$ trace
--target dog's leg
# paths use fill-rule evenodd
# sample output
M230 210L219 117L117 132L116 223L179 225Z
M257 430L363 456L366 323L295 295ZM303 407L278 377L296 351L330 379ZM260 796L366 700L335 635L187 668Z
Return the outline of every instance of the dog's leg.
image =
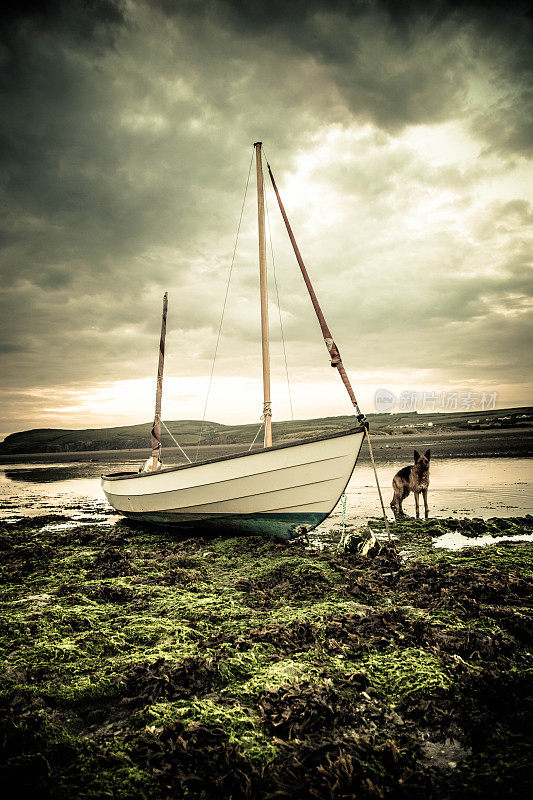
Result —
M399 516L401 517L405 516L405 514L402 507L402 503L405 498L409 495L409 489L404 483L401 487L400 492L398 496L398 502Z
M396 520L403 515L402 501L405 497L405 486L402 480L397 476L395 476L392 483L394 492L392 500L390 504Z
M419 506L419 492L416 490L413 491L415 500L416 515L416 519L420 519Z
M396 520L398 517L399 512L398 491L397 480L395 476L392 482L393 492L393 497L390 503L390 506L393 511Z
M406 515L402 507L402 502L406 499L410 492L408 486L404 484L402 488L402 493L400 496L399 502L400 514L402 517Z
M396 520L401 516L402 512L401 506L401 502L400 498L397 493L395 493L390 504L390 506L393 512L394 516Z
M423 499L424 503L425 515L425 519L428 519L429 514L428 512L427 489L423 489L422 492Z

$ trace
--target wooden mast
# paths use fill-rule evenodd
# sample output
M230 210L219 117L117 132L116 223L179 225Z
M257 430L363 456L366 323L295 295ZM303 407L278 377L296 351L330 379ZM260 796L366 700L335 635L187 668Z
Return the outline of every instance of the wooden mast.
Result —
M266 258L265 224L263 174L262 167L262 142L254 143L256 155L257 189L259 249L259 262L260 284L262 349L263 387L263 416L265 425L264 448L272 445L270 378L269 334Z
M168 297L168 293L165 292L163 300L163 306L159 352L156 394L154 422L151 434L152 456L152 471L156 471L161 452L161 414L162 392L164 362Z

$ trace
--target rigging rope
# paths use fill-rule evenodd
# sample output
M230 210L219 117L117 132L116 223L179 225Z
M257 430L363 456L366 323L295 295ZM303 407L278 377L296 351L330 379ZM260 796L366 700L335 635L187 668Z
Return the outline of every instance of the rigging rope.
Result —
M221 332L227 301L230 283L232 275L238 241L242 220L254 155L254 151L252 151L243 200L240 215L231 262L223 305L213 358L205 404L196 448L195 461L198 461L198 453L203 431L208 402L211 389L213 374L220 340Z
M291 420L294 420L293 408L289 374L284 333L280 303L278 286L276 273L275 262L270 222L268 202L265 189L265 201L267 221L269 236L274 279L281 333L283 351L289 400L291 415Z
M263 428L265 423L264 421L264 417L263 416L261 424L249 448L248 452L250 452L257 439L259 435L259 434Z
M168 428L166 424L163 420L161 420L161 424L163 425L165 429L181 452L185 457L189 463L192 463L191 460L180 445L171 432Z

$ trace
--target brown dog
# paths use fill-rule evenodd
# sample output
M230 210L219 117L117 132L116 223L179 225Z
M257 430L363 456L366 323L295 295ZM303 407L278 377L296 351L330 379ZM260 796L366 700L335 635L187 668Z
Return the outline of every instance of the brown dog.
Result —
M422 457L415 449L414 454L414 465L404 467L394 476L392 484L393 485L394 495L390 505L393 510L395 517L404 516L402 508L402 502L412 491L415 498L416 518L420 518L419 507L419 494L422 493L425 511L425 518L428 519L428 510L427 495L429 484L429 473L430 451L428 448Z

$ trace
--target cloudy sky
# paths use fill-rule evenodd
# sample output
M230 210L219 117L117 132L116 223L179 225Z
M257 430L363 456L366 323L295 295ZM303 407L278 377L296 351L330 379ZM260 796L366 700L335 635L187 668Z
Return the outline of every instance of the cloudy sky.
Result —
M375 390L386 387L400 402L401 392L472 393L471 398L497 392L499 407L532 403L527 381L531 366L530 316L532 197L531 4L517 0L478 3L455 0L249 0L37 0L16 3L3 17L0 43L2 98L0 121L1 193L1 434L32 427L93 427L146 421L152 416L162 292L169 291L166 379L163 412L166 419L201 418L254 140L262 140L314 285L364 410L373 411ZM206 418L222 422L253 422L262 413L254 172L252 170ZM330 363L270 188L267 197L295 418L350 413L350 403ZM270 262L274 419L290 419L277 301Z

